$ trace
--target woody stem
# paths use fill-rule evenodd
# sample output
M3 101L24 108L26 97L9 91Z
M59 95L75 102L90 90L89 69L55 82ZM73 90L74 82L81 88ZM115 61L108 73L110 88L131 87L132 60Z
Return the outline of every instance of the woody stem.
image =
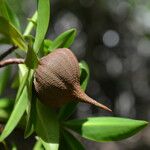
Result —
M17 46L13 46L11 47L2 54L0 56L0 61L10 54L11 53L16 49L17 49Z
M24 59L20 58L11 58L1 61L0 62L0 68L4 67L11 64L22 64L26 61Z

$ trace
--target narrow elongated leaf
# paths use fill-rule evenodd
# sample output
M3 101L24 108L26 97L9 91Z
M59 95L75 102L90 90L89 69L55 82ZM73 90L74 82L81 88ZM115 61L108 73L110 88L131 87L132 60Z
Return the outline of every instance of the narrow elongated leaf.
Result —
M7 19L9 20L9 18L7 10L5 3L5 0L0 0L0 5L1 3L0 8L0 16L2 16Z
M27 113L27 122L25 131L24 135L26 139L27 138L35 131L36 117L37 113L36 115L36 96L34 91L30 91L32 92L31 96L32 94L32 99L29 101Z
M88 118L76 120L73 120L65 122L65 126L80 134L81 136L91 140L98 141L96 142L105 141L114 141L119 140L130 137L139 131L143 128L148 124L146 121L142 121L130 119L121 118L113 117L94 117L92 118Z
M63 121L61 120L66 120L72 115L75 110L76 106L77 106L78 102L71 102L67 104L66 104L60 109L58 117L59 117L59 120Z
M6 2L7 11L9 15L9 18L11 19L9 19L14 26L19 30L20 30L20 24L19 20L17 16L12 10Z
M69 48L73 42L75 38L76 34L76 30L75 29L71 29L67 31L66 31L58 36L53 42L50 46L49 48L49 52L50 52L55 49L58 48Z
M35 107L36 102L34 98L35 98L35 94L32 89L33 81L33 75L34 71L33 70L29 73L31 74L29 75L27 84L26 84L28 96L27 94L28 98L28 102L29 100L28 105L26 109L27 116L26 119L27 124L26 122L26 127L24 135L25 135L25 138L29 137L34 131L34 125L33 127L34 123L33 125L34 122L35 114L33 110L33 107ZM33 117L34 115L34 119Z
M23 50L27 50L27 46L23 37L19 31L7 20L4 18L0 16L0 33L4 34L6 37L10 39L13 44L17 46L21 49ZM6 30L3 29L8 29Z
M63 138L62 145L60 145L60 150L84 150L85 149L81 143L71 134L67 131L65 130L63 130Z
M3 141L13 130L17 125L24 113L28 103L27 91L27 87L25 86L28 78L30 74L30 71L26 73L22 80L22 82L19 88L18 93L16 97L16 103L9 119L1 135L0 136L0 141Z
M4 44L10 44L11 42L11 40L6 37L1 35L0 40L0 45L1 43Z
M43 42L45 35L46 34L49 23L50 15L50 0L38 0L38 13L37 24L36 33L34 45L33 47L35 52L38 53L39 49L40 49L41 45Z
M59 144L59 122L58 122L56 114L48 107L44 105L38 100L37 103L36 107L38 108L36 109L37 113L36 124L35 128L37 135L41 138L43 142L42 143L44 142L44 145L46 145L46 147L52 145L57 149L59 145L58 142Z
M23 74L21 79L20 80L20 86L17 93L15 101L17 101L20 97L21 96L25 86L27 85L28 80L26 79L28 79L30 75L30 71L28 71ZM24 66L23 64L22 66ZM20 74L20 76L21 76L21 75Z
M44 150L44 148L40 139L37 139L37 140L33 148L33 150Z
M81 87L85 92L89 79L89 74L90 76L89 69L89 68L86 62L85 61L81 61L79 64L80 68L80 81Z
M39 61L37 56L33 49L31 48L33 47L29 47L28 49L27 56L25 62L26 65L31 69L35 69L37 66Z
M9 6L6 0L0 0L0 16L2 16L8 20L18 29L20 29L20 26L19 21L16 15Z
M19 82L23 81L22 80L22 78L28 71L28 67L27 69L26 65L22 64L17 65L19 66Z
M19 76L18 72L17 72L11 84L11 88L14 89L18 89L20 83L19 82Z
M11 68L12 67L8 66L4 68L1 68L0 73L0 95L3 93L6 87L9 80L10 75L11 71Z
M58 150L59 146L59 144L57 143L50 143L43 141L45 140L40 139L40 141L41 141L43 146L45 150Z
M80 68L80 80L81 88L85 91L86 88L88 83L89 77L89 70L88 66L85 61L81 61L79 64ZM66 120L70 115L71 117L71 114L75 111L76 105L79 103L77 102L69 102L71 103L67 104L61 108L60 112L59 113L59 120Z

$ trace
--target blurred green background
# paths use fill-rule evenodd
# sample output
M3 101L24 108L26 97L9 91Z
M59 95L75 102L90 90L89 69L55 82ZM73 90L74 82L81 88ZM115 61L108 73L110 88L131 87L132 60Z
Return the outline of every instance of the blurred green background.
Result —
M119 116L150 121L150 0L72 0L51 0L51 18L49 30L47 36L49 39L53 39L65 30L72 28L76 28L78 32L77 37L71 48L79 60L85 59L90 68L90 79L87 90L88 95L113 109L113 113L112 114L90 105L80 103L73 117L83 118L89 116ZM87 150L150 150L150 128L149 126L138 134L128 139L119 142L99 143L89 141L81 139L86 146ZM36 8L36 1L22 0L9 0L10 4L19 17L23 30L27 23L27 18L31 17ZM30 149L32 145L32 138L31 138L25 142L20 137L16 137L14 140L25 143L20 145L20 148ZM14 138L12 134L10 138Z

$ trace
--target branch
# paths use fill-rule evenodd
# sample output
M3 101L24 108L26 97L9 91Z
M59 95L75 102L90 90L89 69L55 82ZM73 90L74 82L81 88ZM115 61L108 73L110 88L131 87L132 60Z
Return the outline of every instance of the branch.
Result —
M26 61L24 59L20 58L12 58L8 59L5 60L1 61L0 62L0 68L3 67L4 67L11 64L22 64Z
M5 57L11 53L16 49L17 49L17 46L13 46L11 47L5 52L1 55L0 56L0 60L4 59Z

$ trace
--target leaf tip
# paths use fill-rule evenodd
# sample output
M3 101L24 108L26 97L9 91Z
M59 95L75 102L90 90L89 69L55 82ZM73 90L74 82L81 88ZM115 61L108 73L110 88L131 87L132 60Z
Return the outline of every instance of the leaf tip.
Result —
M77 32L76 28L72 28L71 30L70 28L70 33L72 33L76 35L77 33Z
M141 127L143 127L143 128L147 126L149 123L150 122L144 121L142 119L141 123Z

